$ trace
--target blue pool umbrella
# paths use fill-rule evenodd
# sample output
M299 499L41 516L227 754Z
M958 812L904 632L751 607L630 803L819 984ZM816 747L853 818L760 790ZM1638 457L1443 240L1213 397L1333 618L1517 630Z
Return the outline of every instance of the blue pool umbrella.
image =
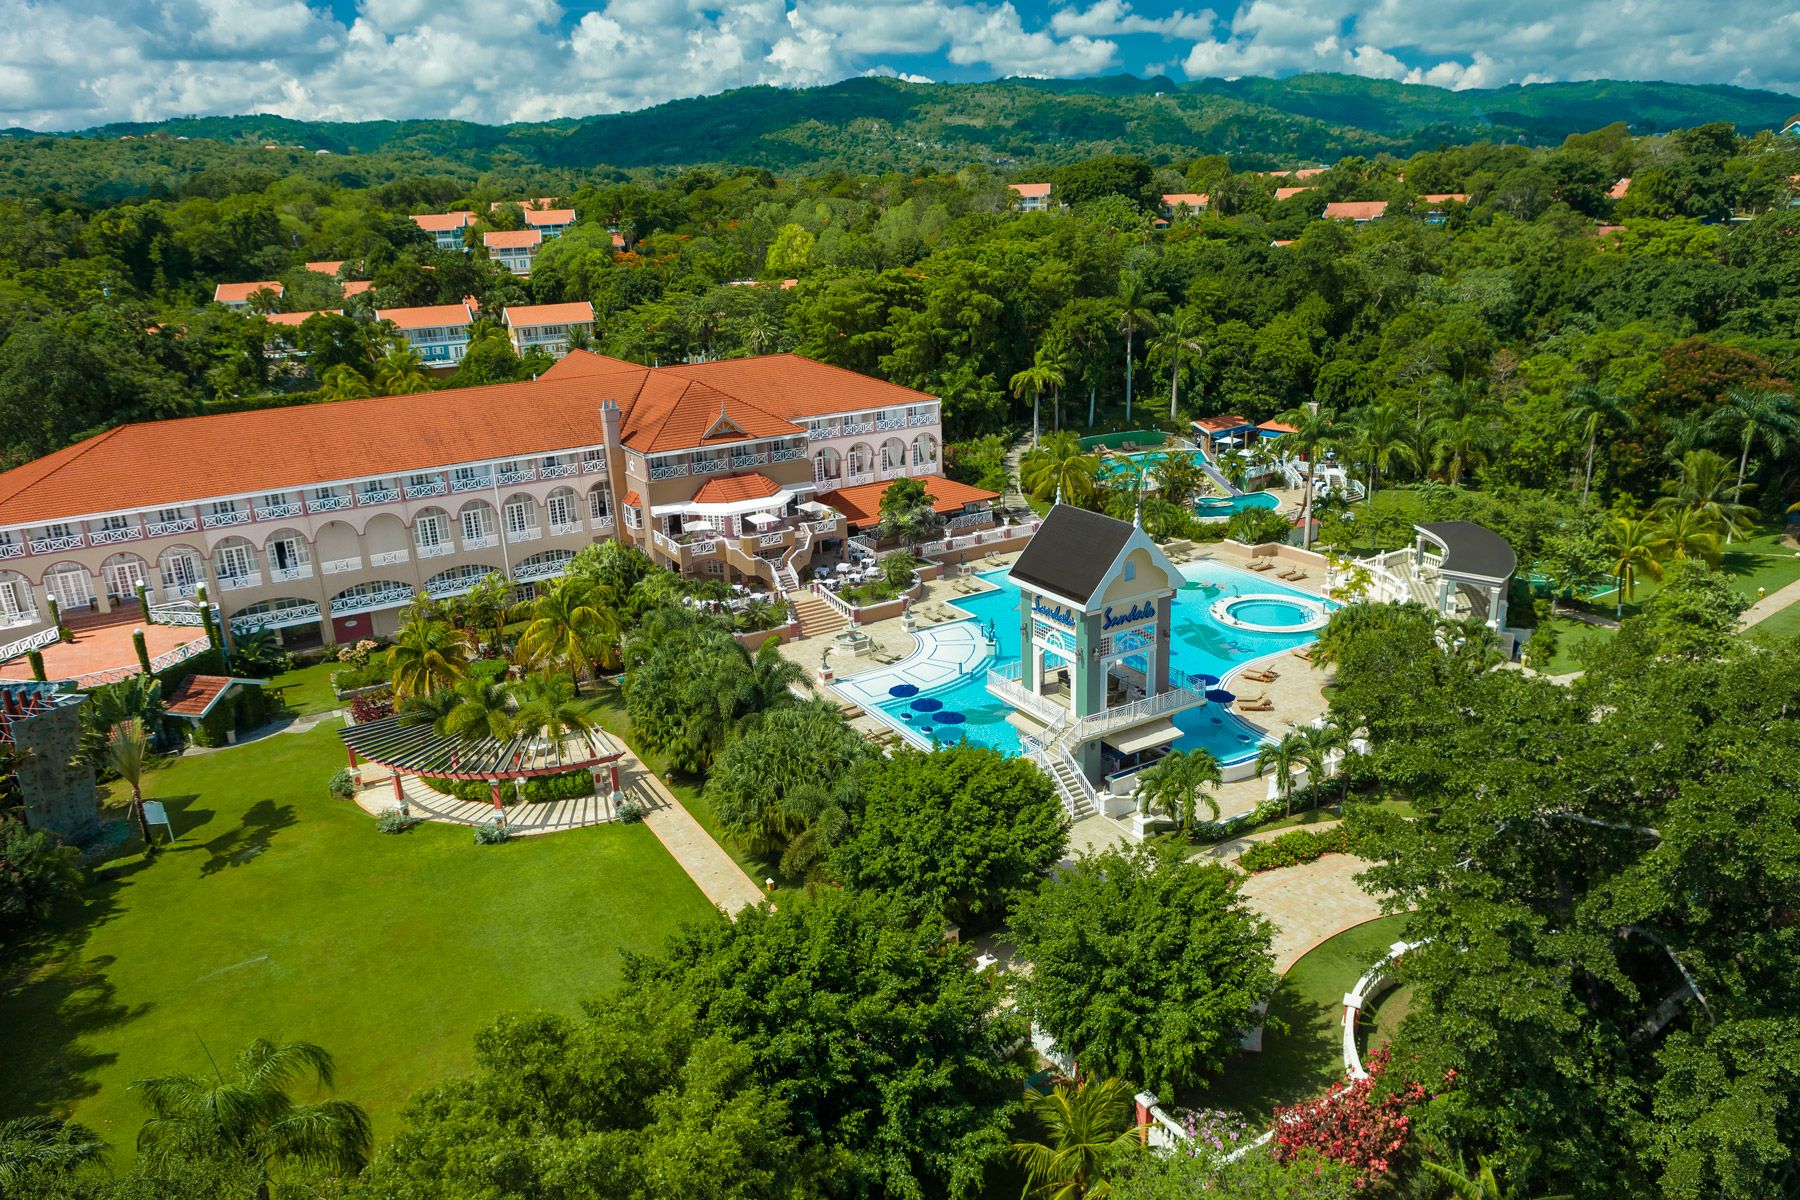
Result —
M914 700L910 706L913 710L921 712L935 712L943 707L942 701L935 698L927 697L918 700Z
M915 685L908 683L901 683L892 686L888 689L890 695L899 698L904 698L917 695L919 688Z
M1208 673L1201 673L1194 677L1206 688L1213 688L1220 684L1221 680L1218 676Z
M1235 694L1220 687L1206 691L1206 699L1212 703L1229 704L1236 700Z
M966 718L963 713L955 711L944 711L935 713L933 718L937 723L945 725L952 725L964 723Z

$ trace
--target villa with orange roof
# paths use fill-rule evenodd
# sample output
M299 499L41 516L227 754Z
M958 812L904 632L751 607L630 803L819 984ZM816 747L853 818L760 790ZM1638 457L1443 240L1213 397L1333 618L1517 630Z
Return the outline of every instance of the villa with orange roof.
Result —
M508 307L503 310L503 320L516 351L522 355L530 350L543 350L559 358L568 352L570 333L578 328L591 335L594 321L592 304L580 302Z
M1277 187L1274 191L1274 199L1279 202L1313 189L1310 185L1308 186L1295 186Z
M1046 181L1039 183L1023 183L1007 184L1008 189L1013 193L1017 210L1024 212L1046 211L1051 205L1052 185Z
M1194 215L1206 210L1210 197L1206 194L1184 193L1162 194L1161 199L1165 218L1171 222L1179 215Z
M1469 196L1463 193L1441 193L1439 194L1426 194L1420 197L1425 223L1429 225L1442 225L1448 220L1443 206L1448 203L1467 204Z
M559 236L577 219L574 209L540 208L525 208L524 213L526 228L536 230L546 240Z
M488 231L483 234L483 244L493 261L519 276L529 275L533 261L543 242L543 236L536 228L513 231Z
M140 584L152 604L214 603L232 637L268 627L292 644L323 640L339 644L392 633L415 595L451 598L498 571L524 595L562 574L578 549L600 541L625 540L673 571L794 592L824 543L876 518L880 493L895 477L918 477L957 533L991 525L993 493L953 483L939 474L942 432L938 398L808 359L784 355L652 368L576 350L531 382L221 414L120 426L0 475L0 624L14 636L48 629L51 598L69 618L124 609L134 621ZM384 312L438 323L469 318L467 305Z
M1328 203L1325 207L1322 214L1325 219L1349 220L1357 224L1363 224L1380 218L1385 215L1387 208L1387 201L1344 201Z
M464 231L474 220L474 214L466 211L436 214L414 214L411 218L419 228L432 235L438 247L442 249L466 249L463 237Z
M322 312L332 315L342 315L342 309L276 313L266 314L265 319L281 330L265 347L265 354L275 358L287 358L304 357L304 352L298 349L292 340L292 334L285 331L298 329L306 320Z
M472 308L466 303L377 310L376 319L392 322L428 367L443 368L456 366L467 351L474 314Z
M214 302L241 313L249 311L252 299L258 292L267 291L278 299L285 295L285 286L276 280L244 283L222 283L215 286Z

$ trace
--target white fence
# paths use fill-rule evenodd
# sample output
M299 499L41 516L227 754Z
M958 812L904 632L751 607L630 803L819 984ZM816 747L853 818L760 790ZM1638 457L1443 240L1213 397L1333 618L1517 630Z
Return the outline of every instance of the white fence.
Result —
M60 634L56 627L52 626L0 647L0 662L6 662L59 640Z

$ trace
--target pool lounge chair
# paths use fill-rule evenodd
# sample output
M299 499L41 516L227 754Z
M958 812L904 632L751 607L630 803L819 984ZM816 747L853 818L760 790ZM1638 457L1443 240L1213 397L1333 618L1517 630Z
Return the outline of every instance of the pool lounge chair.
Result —
M1295 567L1291 567L1283 571L1277 573L1277 577L1286 580L1293 581L1307 578L1307 573L1303 568Z
M1275 563L1268 559L1265 558L1261 559L1256 559L1247 564L1247 569L1251 571L1260 572L1268 571L1274 569Z
M1304 646L1295 649L1291 652L1293 656L1304 662L1312 663L1314 654L1312 647L1308 646Z
M1236 706L1239 712L1261 712L1272 711L1274 705L1265 695L1252 698L1241 697L1236 701Z
M1244 670L1241 677L1262 683L1272 683L1278 678L1277 673L1267 668Z

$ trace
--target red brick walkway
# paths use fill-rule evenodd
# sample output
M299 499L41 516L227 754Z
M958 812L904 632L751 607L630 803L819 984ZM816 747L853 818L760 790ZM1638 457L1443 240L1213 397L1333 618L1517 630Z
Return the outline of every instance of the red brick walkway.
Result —
M49 679L65 679L115 668L135 668L137 661L131 635L136 628L144 629L149 656L153 659L178 647L206 636L201 628L189 626L144 625L139 613L133 610L123 614L110 614L106 617L89 617L72 628L75 640L69 643L53 643L41 649ZM30 661L22 657L0 666L0 678L31 679Z

